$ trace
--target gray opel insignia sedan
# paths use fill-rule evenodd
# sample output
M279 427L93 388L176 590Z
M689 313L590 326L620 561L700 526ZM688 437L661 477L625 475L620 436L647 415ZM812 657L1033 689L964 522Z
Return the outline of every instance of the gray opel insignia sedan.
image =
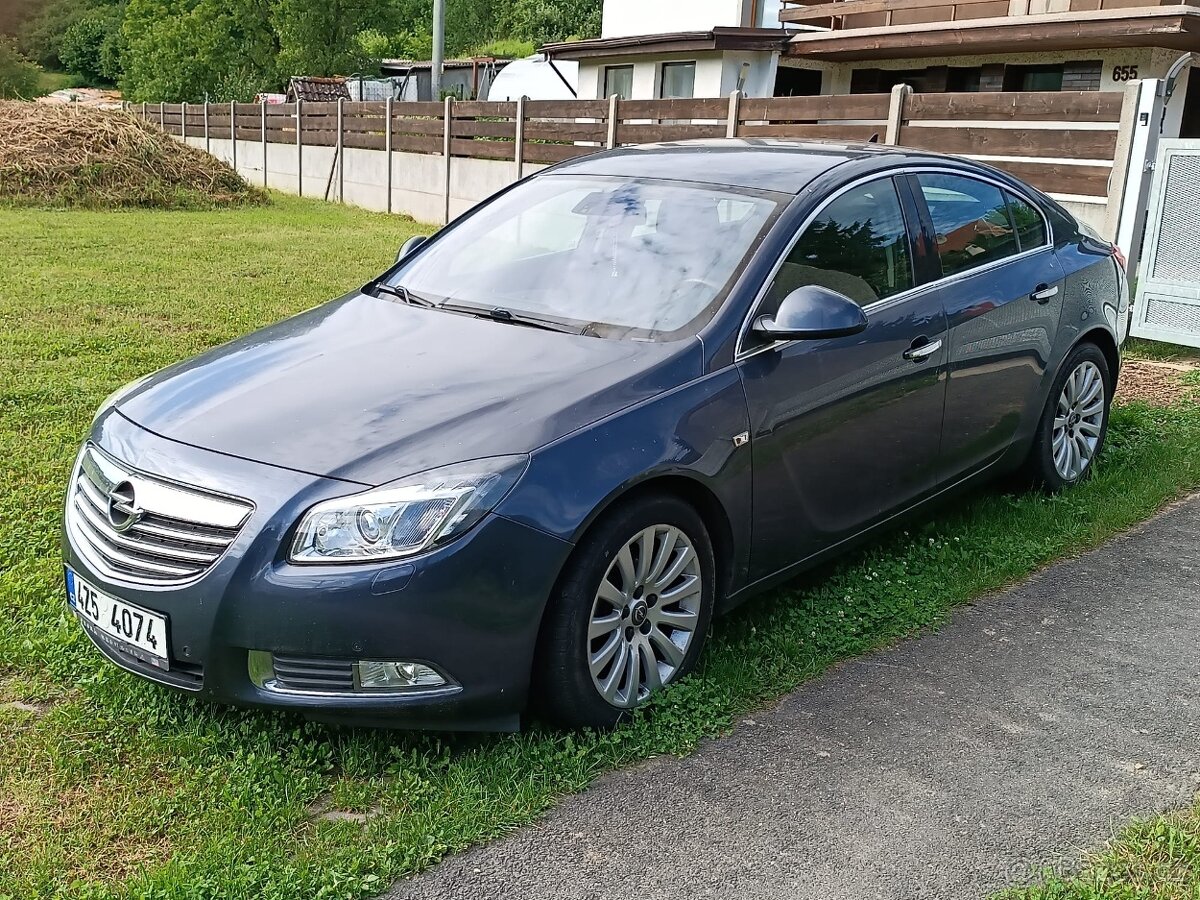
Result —
M340 298L147 377L116 392L99 410L75 465L66 503L63 547L69 603L100 654L142 677L216 701L295 710L317 718L403 727L512 729L530 709L564 726L608 726L695 667L713 617L947 494L1013 470L1054 491L1087 477L1101 452L1129 314L1122 256L1048 197L1004 173L960 159L874 146L739 140L638 146L569 160L506 189L427 240L412 240L389 271Z

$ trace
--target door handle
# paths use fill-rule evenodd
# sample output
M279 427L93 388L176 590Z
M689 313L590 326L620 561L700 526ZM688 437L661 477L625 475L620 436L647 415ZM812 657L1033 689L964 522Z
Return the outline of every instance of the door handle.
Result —
M942 346L942 340L938 339L932 342L924 338L918 338L910 348L903 353L903 358L910 361L919 362L923 361L931 356L939 350Z
M1045 305L1053 298L1058 295L1059 291L1058 286L1052 286L1041 283L1033 292L1030 296L1030 299L1040 304Z

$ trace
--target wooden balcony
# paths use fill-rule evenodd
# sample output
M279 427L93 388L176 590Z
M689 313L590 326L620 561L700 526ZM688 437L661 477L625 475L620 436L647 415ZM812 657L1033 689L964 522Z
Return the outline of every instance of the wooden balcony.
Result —
M1127 10L1132 16L1140 9L1180 6L1188 7L1200 4L1200 0L781 0L785 5L779 16L781 22L830 27L835 30L965 21L990 18L1104 10Z
M1142 0L809 0L800 6L796 0L783 0L792 5L780 12L781 20L810 26L791 35L786 53L791 56L839 61L1011 53L1031 49L1052 51L1123 47L1157 47L1200 53L1200 0L1154 0L1141 6Z

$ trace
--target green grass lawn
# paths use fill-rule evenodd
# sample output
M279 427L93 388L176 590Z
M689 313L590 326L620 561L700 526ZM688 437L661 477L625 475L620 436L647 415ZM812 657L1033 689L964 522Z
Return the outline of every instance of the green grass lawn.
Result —
M40 70L38 81L38 96L44 96L58 90L82 87L86 86L86 80L80 76L69 73Z
M1200 408L1126 407L1115 412L1108 451L1094 480L1060 497L980 492L718 622L699 674L670 691L635 721L609 734L531 731L522 735L454 737L329 728L286 715L210 707L129 676L100 660L65 610L58 548L59 511L69 467L95 407L111 390L143 373L346 291L383 267L416 227L410 221L278 197L272 207L208 213L0 211L0 491L0 642L0 897L307 900L366 896L454 851L527 823L564 793L579 790L604 771L662 753L681 753L835 662L941 622L953 606L1020 578L1048 561L1093 545L1200 483ZM364 820L322 818L313 808L363 813Z
M1104 848L1089 855L1082 871L1073 875L1050 874L1033 886L1014 889L998 896L997 900L1197 900L1200 896L1200 799L1190 808L1136 821L1127 826Z

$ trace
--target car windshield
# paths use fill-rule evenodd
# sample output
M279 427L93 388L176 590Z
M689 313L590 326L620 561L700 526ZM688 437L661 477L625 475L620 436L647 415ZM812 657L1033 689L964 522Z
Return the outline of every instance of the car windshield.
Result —
M442 235L391 274L388 283L419 301L452 307L480 307L567 325L594 336L651 340L674 339L693 334L713 315L779 205L768 195L696 184L607 177L537 177L496 199Z

